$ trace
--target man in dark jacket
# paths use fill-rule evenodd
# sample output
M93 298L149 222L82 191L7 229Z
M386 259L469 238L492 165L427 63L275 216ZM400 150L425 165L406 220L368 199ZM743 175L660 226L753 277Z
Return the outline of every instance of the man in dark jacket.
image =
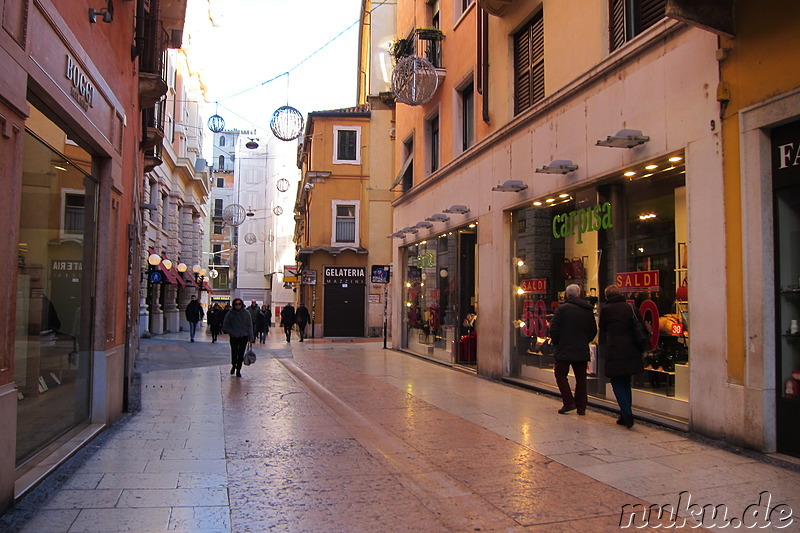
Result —
M579 415L584 415L588 401L587 388L587 366L590 359L589 344L598 333L592 305L587 301L580 298L581 289L578 285L573 284L566 287L566 302L557 308L550 326L550 336L555 346L555 376L562 398L563 406L558 410L558 414L565 414L577 409ZM571 390L567 376L571 365L576 383L574 397Z
M295 320L298 327L300 342L304 341L306 325L310 322L310 315L308 310L304 304L300 303L296 311L296 318Z
M192 295L190 301L185 310L185 315L189 324L190 342L195 342L195 336L198 322L201 320L204 314L201 304L197 300L196 295Z
M284 328L287 343L291 341L291 332L293 327L295 323L296 317L295 309L291 303L287 303L285 307L281 311L281 324Z
M247 307L247 311L248 311L251 317L253 324L253 334L254 338L257 338L257 330L258 316L261 311L259 306L256 300L251 300L251 304Z

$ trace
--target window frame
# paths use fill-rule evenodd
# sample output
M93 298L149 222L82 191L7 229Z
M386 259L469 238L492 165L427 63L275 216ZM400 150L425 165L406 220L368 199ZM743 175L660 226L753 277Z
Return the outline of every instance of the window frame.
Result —
M333 145L332 164L361 164L361 126L356 126L334 125L333 127L334 141ZM339 133L343 131L355 131L356 135L355 144L355 159L339 159Z
M622 48L629 42L666 17L666 0L608 0L609 39L609 49L612 53ZM658 11L663 11L662 17L657 16Z
M460 149L460 153L463 153L476 143L476 126L475 121L476 117L475 108L476 103L475 92L475 84L472 75L457 89L458 114L459 118L458 123L459 130L458 134L459 142L457 145ZM469 98L465 99L468 94Z
M84 189L63 188L60 190L61 194L60 232L60 239L75 239L82 240L85 232L83 227L76 233L71 231L67 231L66 217L67 213L67 196L83 196L84 202L82 209L85 217L85 199L86 195Z
M427 118L425 124L426 146L426 168L429 174L436 172L441 167L441 134L440 130L441 126L440 115L437 109L431 116Z
M356 247L360 246L360 201L356 200L331 200L331 246L338 247ZM349 242L339 241L337 233L338 206L354 206L354 242Z

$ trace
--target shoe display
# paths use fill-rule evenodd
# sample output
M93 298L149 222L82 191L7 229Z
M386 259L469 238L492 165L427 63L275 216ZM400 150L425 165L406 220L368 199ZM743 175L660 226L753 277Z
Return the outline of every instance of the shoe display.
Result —
M564 406L560 409L558 411L559 414L566 414L572 411L576 410L576 406L572 405L574 406Z

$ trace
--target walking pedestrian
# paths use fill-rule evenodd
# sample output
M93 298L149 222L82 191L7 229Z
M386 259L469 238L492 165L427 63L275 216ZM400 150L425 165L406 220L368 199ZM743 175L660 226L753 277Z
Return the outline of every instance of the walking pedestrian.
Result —
M286 342L291 342L291 332L293 327L295 323L296 317L295 310L292 303L287 303L285 307L281 311L281 325L283 326L286 337Z
M260 312L260 308L257 303L258 302L255 299L251 300L251 304L247 307L247 311L250 313L253 324L253 335L255 339L257 336L257 328L258 316Z
M295 321L298 327L300 342L304 341L306 325L310 322L311 318L308 310L305 305L301 302L298 307L295 314Z
M192 294L190 301L185 310L185 316L189 324L190 342L195 342L195 338L198 322L203 318L204 312L201 305L197 300L197 296Z
M258 338L261 343L265 343L271 323L272 314L269 308L266 304L262 304L260 311L257 317L257 330Z
M555 346L555 378L562 397L562 407L558 410L558 414L565 414L577 409L579 415L584 415L588 404L587 385L587 366L590 359L589 344L597 334L597 324L595 320L592 306L587 300L580 298L581 290L577 284L572 284L566 287L566 301L556 308L550 327L550 336ZM576 382L574 396L572 391L567 376L571 366Z
M222 307L216 302L207 313L207 322L208 322L212 338L212 343L216 342L218 336L221 331L224 314Z
M250 313L244 307L244 302L239 298L235 298L231 309L225 316L223 324L223 332L229 335L231 348L231 359L232 367L230 372L231 376L235 373L237 377L241 377L241 371L244 355L248 342L254 342L253 323Z
M633 319L639 320L638 312L627 302L618 285L609 285L604 291L606 303L601 309L599 321L599 344L601 352L605 354L605 374L609 377L620 411L617 424L626 426L629 430L634 424L632 409L632 397L631 380L633 375L643 372L644 368L642 354L635 342Z

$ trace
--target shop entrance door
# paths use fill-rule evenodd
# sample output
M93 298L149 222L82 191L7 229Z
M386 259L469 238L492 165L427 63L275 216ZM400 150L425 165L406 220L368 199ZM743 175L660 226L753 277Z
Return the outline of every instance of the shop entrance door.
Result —
M332 284L325 287L324 304L324 321L323 336L328 337L364 337L365 289L364 285L348 285Z

